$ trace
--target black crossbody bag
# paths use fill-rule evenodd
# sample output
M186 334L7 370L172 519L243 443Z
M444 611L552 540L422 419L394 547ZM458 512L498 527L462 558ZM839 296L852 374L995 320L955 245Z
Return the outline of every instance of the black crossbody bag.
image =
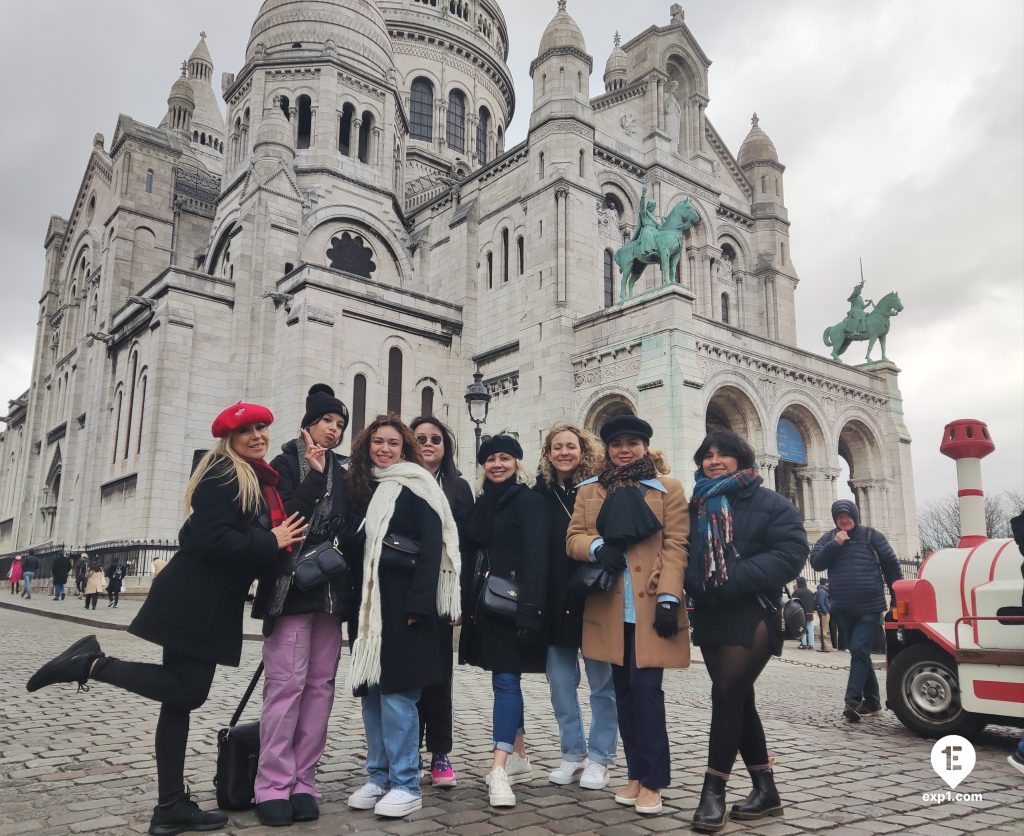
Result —
M217 736L217 755L216 774L213 782L216 789L217 806L221 809L234 811L247 810L253 808L254 786L258 767L260 748L260 721L237 724L264 670L264 665L261 661L227 727L219 730Z

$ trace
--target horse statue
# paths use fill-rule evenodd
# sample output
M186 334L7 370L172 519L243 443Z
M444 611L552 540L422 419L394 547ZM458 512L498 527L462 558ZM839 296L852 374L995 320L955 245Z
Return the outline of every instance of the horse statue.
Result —
M659 227L651 228L648 234L654 245L653 249L642 245L644 235L638 240L632 240L623 245L615 254L614 259L620 270L621 276L620 298L624 300L632 297L634 285L648 264L661 264L663 285L674 284L677 269L683 249L684 233L700 221L700 216L690 199L686 198L675 205Z
M825 329L823 336L824 344L832 349L832 359L840 363L839 357L849 346L851 342L868 340L866 362L872 362L871 355L875 342L878 341L881 347L882 355L881 360L886 361L885 347L886 337L890 328L890 320L904 309L897 292L893 291L882 297L870 313L866 314L863 331L851 330L848 317L841 322Z

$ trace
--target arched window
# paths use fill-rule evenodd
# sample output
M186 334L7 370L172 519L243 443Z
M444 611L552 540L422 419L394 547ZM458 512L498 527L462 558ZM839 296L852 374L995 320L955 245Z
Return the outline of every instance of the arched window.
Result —
M154 173L152 169L148 169L146 174L145 187L145 191L152 194L153 188Z
M291 117L290 102L289 97L285 96L281 96L279 100L279 104L282 111L286 118L290 121ZM247 115L246 121L248 121L248 117Z
M370 146L371 138L371 133L374 121L373 115L368 111L364 111L361 118L361 123L359 129L358 152L358 159L364 163L370 163L371 159L371 150Z
M312 126L312 113L311 100L308 95L302 95L297 98L298 118L298 129L296 147L299 149L307 149L311 146Z
M499 156L504 153L504 133L502 128L499 124L496 134L497 139L496 150L496 155Z
M401 350L395 346L389 350L388 373L387 412L401 416L402 400L402 390L403 358Z
M488 290L493 288L493 254L489 251L486 255L486 266L487 286Z
M582 74L583 73L579 72L577 74L578 92L582 92Z
M501 232L502 252L502 282L507 283L509 276L509 233L507 227Z
M411 89L410 108L410 138L430 142L432 138L434 89L432 84L427 78L419 77L413 81Z
M130 445L136 388L136 376L138 368L138 352L132 354L128 381L129 391L129 399L125 427L126 431L123 457L127 459L130 449Z
M353 439L362 431L365 426L366 410L366 377L362 374L358 374L354 376L353 386L352 409L352 425L351 438Z
M544 95L546 92L546 73L542 75L540 95Z
M350 103L345 103L339 122L339 131L338 148L339 152L345 156L352 156L351 149L351 139L352 125L355 113L355 107Z
M766 191L766 176L762 176L761 179L761 193L765 193Z
M545 159L544 152L540 152L539 157L539 178L544 180L545 174Z
M565 70L563 66L559 70L559 88L565 88L566 84L565 75Z
M611 307L614 303L614 259L612 251L609 249L604 250L603 281L603 303L605 307Z
M434 388L427 386L429 387L424 387L421 393L421 401L420 416L429 416L433 415Z
M119 387L115 397L116 406L115 409L115 425L113 451L111 462L115 463L117 459L118 446L120 435L121 417L123 402L123 389Z
M476 139L476 153L477 159L480 165L486 164L488 160L487 149L488 136L490 123L490 113L486 107L481 107L478 114L479 117L477 126Z
M582 178L585 176L584 165L585 155L584 150L581 149L579 152L579 177Z
M459 153L465 153L465 132L466 102L464 94L458 90L452 90L449 96L447 122L447 132L446 139L448 148Z
M721 295L721 308L722 322L729 325L730 319L730 303L729 294L724 291Z
M525 244L523 236L517 236L517 257L518 275L523 276L525 269Z
M193 140L194 142L198 142L199 138L199 132L194 130L193 135Z

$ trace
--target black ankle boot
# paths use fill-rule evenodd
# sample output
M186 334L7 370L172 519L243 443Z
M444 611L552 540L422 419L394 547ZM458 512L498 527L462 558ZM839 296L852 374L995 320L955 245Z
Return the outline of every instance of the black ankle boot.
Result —
M725 803L726 781L718 775L706 773L699 803L692 820L692 829L704 832L715 832L722 829L725 824Z
M51 684L77 682L81 691L87 689L86 682L93 664L96 660L104 657L95 635L90 635L76 642L63 652L40 668L30 679L27 684L27 691L33 692Z
M173 836L177 834L194 831L207 831L222 830L228 821L228 816L218 811L202 811L186 790L185 796L172 803L158 805L154 810L148 833L152 836Z
M750 774L753 785L752 791L744 801L733 805L729 817L736 820L750 820L768 816L783 816L781 799L775 785L772 770L768 769L756 770L751 769Z

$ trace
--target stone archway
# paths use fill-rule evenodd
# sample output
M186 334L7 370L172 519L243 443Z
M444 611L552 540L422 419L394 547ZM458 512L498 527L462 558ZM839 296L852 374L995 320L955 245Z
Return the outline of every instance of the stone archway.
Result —
M846 464L849 469L849 480L847 484L861 513L864 522L872 521L878 527L885 527L886 521L884 501L878 492L882 487L883 467L882 449L873 430L862 419L850 418L843 424L838 436L837 454Z
M590 409L584 421L584 427L599 436L601 428L611 418L624 414L633 415L637 414L635 407L624 395L614 394L600 399Z
M705 411L705 431L728 430L736 433L745 439L759 454L764 452L764 428L759 414L751 398L742 390L735 386L726 384L716 389L707 404Z
M795 505L805 520L821 519L822 512L820 492L816 490L815 474L819 473L826 461L825 452L827 446L824 433L817 418L802 404L794 403L787 406L779 415L775 429L778 458L771 486Z

